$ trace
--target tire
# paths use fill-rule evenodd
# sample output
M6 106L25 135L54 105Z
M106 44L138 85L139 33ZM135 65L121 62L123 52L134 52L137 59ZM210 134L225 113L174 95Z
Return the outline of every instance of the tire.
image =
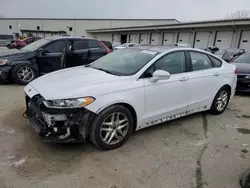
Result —
M134 120L132 115L130 111L125 107L121 105L114 105L105 109L96 116L91 125L90 130L90 139L92 143L101 149L105 150L109 150L117 148L123 145L124 143L132 133L134 124ZM117 118L117 114L119 114L118 117L119 122L123 122L122 123L115 125L111 123L110 122L112 122L112 117L114 117L113 122L116 122ZM112 140L108 143L109 139L111 138L112 134L114 134ZM128 126L121 128L123 125L128 124ZM109 138L108 136L105 142L105 138L109 133ZM104 122L109 122L105 124ZM108 130L110 131L105 131Z
M250 188L250 169L249 169L240 175L240 179L239 182L241 187L244 188Z
M212 114L217 115L222 114L225 110L228 104L230 97L230 89L227 87L222 87L217 93L214 99L211 107L209 111ZM219 101L221 97L222 99L225 93L227 96L226 100L224 96L224 100L225 99L222 103L221 108L219 108Z
M37 77L37 73L36 72L32 67L30 64L24 63L23 64L19 64L15 66L12 70L12 78L14 82L18 84L25 85L32 81L33 80ZM21 79L25 77L19 76L19 74L22 70L26 70L31 71L29 75L28 74L27 72L27 76L30 76L26 79ZM32 77L31 75L32 73Z

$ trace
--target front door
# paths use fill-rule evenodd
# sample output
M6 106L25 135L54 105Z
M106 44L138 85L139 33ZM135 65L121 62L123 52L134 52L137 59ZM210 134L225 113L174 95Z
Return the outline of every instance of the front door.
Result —
M186 112L187 107L189 99L189 86L187 83L189 82L187 69L185 51L177 51L166 55L156 61L146 74L148 78L144 78L145 92L145 114L143 123L147 123L158 120L175 115ZM172 74L168 80L159 80L153 84L150 80L150 75L157 70L164 70Z
M54 41L48 44L43 48L43 52L40 54L38 54L36 59L38 66L39 74L41 75L54 71L61 69L61 57L60 59L63 49L67 49L67 41L65 40L56 40L58 41Z
M188 107L188 111L200 108L210 108L210 106L217 92L220 88L220 76L219 69L215 67L214 66L207 54L199 52L190 51L190 55L192 67L193 71L189 72L189 80L188 84L190 85L190 99Z

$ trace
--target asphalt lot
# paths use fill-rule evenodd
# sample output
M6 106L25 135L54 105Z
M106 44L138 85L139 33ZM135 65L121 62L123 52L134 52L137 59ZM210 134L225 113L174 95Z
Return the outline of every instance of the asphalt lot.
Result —
M42 188L46 187L53 188L92 188L138 188L142 187L193 188L238 188L238 176L245 168L250 167L250 159L249 155L250 149L250 131L248 130L250 121L250 95L236 96L224 114L217 116L201 113L136 132L123 147L112 151L101 151L89 143L84 145L80 144L57 145L44 143L37 135L22 116L24 111L23 86L11 85L0 85L0 92L1 96L0 104L0 187L29 188L33 187Z

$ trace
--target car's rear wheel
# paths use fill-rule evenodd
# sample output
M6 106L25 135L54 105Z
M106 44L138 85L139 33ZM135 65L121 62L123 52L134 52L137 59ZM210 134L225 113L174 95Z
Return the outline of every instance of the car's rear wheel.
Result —
M99 113L92 123L90 131L90 138L93 144L102 149L107 150L114 149L119 147L124 144L124 143L128 138L132 132L134 123L132 114L131 113L126 107L119 105L116 105L109 107Z
M17 65L13 68L12 73L12 78L15 83L25 85L27 84L36 78L37 75L33 68L32 68L30 64L20 64L18 65Z
M210 109L210 112L213 114L220 114L224 112L228 104L230 97L230 89L227 87L222 87L218 92L215 97L213 101L212 105Z

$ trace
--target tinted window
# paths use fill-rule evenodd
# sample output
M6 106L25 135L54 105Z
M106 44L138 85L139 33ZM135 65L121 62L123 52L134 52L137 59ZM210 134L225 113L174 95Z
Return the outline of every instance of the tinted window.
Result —
M199 53L195 52L190 52L192 63L193 70L195 71L208 69L213 67L212 64L212 63L206 54Z
M217 67L220 67L222 63L221 61L216 58L215 58L211 56L210 55L210 59L215 63L213 64Z
M87 41L89 42L89 48L100 48L99 42L95 40L91 40Z
M234 62L239 63L246 63L250 64L250 53L245 53L239 56L239 57L234 60Z
M79 41L74 41L72 46L72 50L77 50L88 49L89 47L88 46L88 42L85 40L77 40Z
M61 53L66 46L66 41L64 40L61 40L57 41L47 45L44 49L46 51L50 53Z
M169 54L163 57L154 64L154 71L157 70L163 70L169 72L171 74L173 74L185 72L185 56L184 52L175 52L170 54Z
M124 49L113 52L95 61L90 67L95 69L99 69L103 71L105 71L112 74L121 75L132 75L139 71L142 67L143 67L153 58L158 54L158 52L146 50L136 49L132 49L126 48L128 49Z

